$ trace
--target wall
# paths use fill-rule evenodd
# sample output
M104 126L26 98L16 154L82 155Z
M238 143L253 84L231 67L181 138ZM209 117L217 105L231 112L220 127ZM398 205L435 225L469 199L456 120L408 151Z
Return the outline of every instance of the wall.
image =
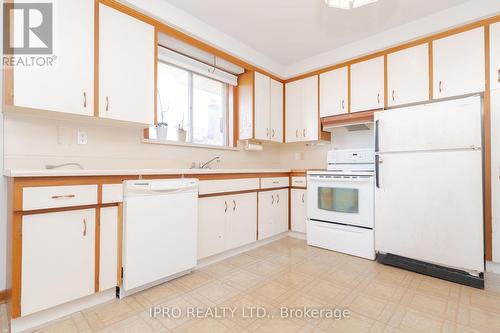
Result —
M7 204L6 197L6 186L5 177L0 176L0 247L0 291L6 289L6 244L7 222L7 215L6 208ZM3 113L3 103L0 103L0 170L3 170L4 158L3 152L4 148ZM0 23L0 53L3 54L3 25ZM0 77L0 91L3 91L3 74ZM0 6L0 17L3 17L3 6ZM0 65L1 66L2 70L4 65Z
M215 150L208 149L147 144L140 142L144 131L140 128L120 127L116 125L103 124L101 120L92 118L84 122L80 120L57 120L48 118L14 114L7 114L5 121L5 141L9 144L5 145L5 169L42 169L48 164L57 164L71 162L81 163L85 168L189 168L191 163L205 161L216 156L221 156L221 163L215 166L222 168L280 168L278 146L274 145L266 146L263 152ZM76 141L78 129L86 131L88 135L88 145L77 145Z
M341 128L335 129L332 133L332 145L333 149L347 149L370 148L374 148L374 136L373 125L369 124L367 130L353 131L349 132L346 128Z

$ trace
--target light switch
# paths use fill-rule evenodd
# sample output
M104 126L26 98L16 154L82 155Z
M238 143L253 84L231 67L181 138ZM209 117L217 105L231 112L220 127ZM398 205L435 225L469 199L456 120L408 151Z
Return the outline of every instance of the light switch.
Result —
M80 145L86 145L88 141L87 132L78 130L77 134L78 140L77 138L77 143Z

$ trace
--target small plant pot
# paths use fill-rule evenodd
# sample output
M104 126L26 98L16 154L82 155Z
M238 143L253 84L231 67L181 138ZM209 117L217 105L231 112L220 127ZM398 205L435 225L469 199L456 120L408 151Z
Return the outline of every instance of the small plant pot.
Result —
M167 140L168 128L167 124L162 126L156 126L156 135L158 140Z
M186 130L177 128L176 131L176 137L178 142L186 142L187 132Z

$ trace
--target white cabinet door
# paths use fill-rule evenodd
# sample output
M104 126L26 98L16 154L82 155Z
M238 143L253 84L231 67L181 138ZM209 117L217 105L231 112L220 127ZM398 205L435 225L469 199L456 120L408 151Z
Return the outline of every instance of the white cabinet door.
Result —
M118 268L118 207L110 207L100 208L100 240L99 283L99 290L101 291L109 289L117 286Z
M262 140L269 140L271 137L271 132L270 99L270 91L271 85L269 77L259 73L255 71L254 90L254 98L255 126L255 138Z
M320 92L320 117L325 117L348 113L348 67L343 67L341 68L320 74L320 80L319 84Z
M362 62L351 65L351 112L365 111L367 110L380 109L384 107L384 59L382 56Z
M291 189L291 230L294 231L304 233L306 232L306 194L307 190L303 189Z
M226 214L229 209L228 196L224 196L222 197L209 197L199 199L199 214L198 237L198 260L224 251L226 247Z
M493 250L493 261L500 264L500 88L491 92L491 159L492 191L492 208Z
M279 82L275 80L271 79L271 93L270 98L271 112L271 141L283 143L283 83Z
M285 138L286 142L296 142L301 141L301 122L302 94L303 84L301 80L286 83L285 88Z
M263 192L259 192L258 195L258 239L264 239L272 236L275 234L274 225L275 225L274 220L275 216L274 211L275 203L276 199L274 193L276 191L267 191Z
M491 25L490 26L490 89L492 90L496 89L500 89L500 21Z
M99 115L102 117L151 125L154 121L154 102L156 94L154 90L155 70L155 31L154 27L139 20L104 5L100 3L99 8Z
M273 212L274 217L273 221L274 225L273 227L275 235L286 231L289 229L288 208L288 189L281 189L283 190L271 191L275 193L274 194L275 200Z
M387 57L388 93L388 105L391 106L414 103L429 100L429 48L427 43L389 54Z
M433 90L435 99L484 91L485 89L485 54L484 27L474 29L437 40L433 42Z
M24 107L85 115L93 115L94 60L94 0L81 0L79 1L59 1L54 5L53 20L54 24L53 37L54 45L53 54L57 57L52 67L37 68L18 66L14 66L14 105ZM16 33L21 33L22 29L15 29Z
M94 292L95 252L95 209L85 209L23 216L22 225L21 315L24 316L89 295Z
M257 237L257 193L249 193L245 194L233 195L228 197L228 215L226 229L226 248L227 250L242 246L256 241Z
M317 75L309 77L302 80L303 86L302 92L303 94L302 100L303 106L301 111L302 113L302 129L301 133L302 137L302 141L311 141L318 140L319 135L318 130L318 124L319 120L318 111L318 77Z

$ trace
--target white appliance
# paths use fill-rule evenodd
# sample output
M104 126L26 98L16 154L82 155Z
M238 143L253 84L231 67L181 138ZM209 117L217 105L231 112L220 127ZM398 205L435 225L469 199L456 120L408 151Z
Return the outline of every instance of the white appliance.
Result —
M307 208L307 244L370 259L375 259L374 240L374 153L374 149L359 149L355 150L333 150L328 153L328 171L308 171Z
M124 182L123 263L123 282L119 296L123 297L189 272L197 263L198 188L198 179L168 179L166 180L133 180Z
M391 110L375 113L376 177L375 204L375 247L383 263L386 258L389 264L395 259L402 267L462 283L468 278L456 269L481 277L484 270L483 216L482 107L481 96L474 97Z

